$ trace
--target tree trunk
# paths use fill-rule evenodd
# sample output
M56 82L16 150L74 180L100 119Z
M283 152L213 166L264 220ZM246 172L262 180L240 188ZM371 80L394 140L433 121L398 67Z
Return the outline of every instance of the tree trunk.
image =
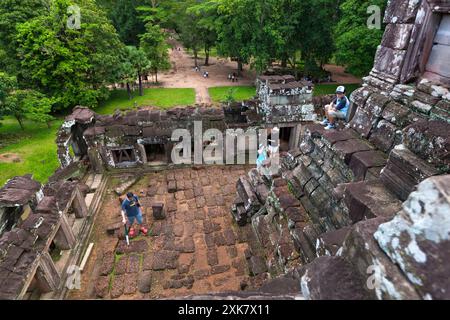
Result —
M139 80L139 95L142 96L143 96L143 89L142 80L142 76L139 72L138 76Z
M281 62L281 67L283 68L287 68L287 61L288 59L286 55L283 55Z
M155 69L155 82L157 85L158 81L158 71L159 70Z
M241 72L243 71L243 64L241 60L239 58L237 62L238 64L238 76L241 76Z
M209 66L209 58L210 52L209 48L206 48L205 46L205 66Z
M197 63L198 55L197 49L193 49L194 54L195 66L196 67L198 67L198 61Z
M51 127L51 121L47 121L46 123L49 130Z
M25 129L23 123L23 121L22 117L16 115L15 117L19 124L22 130L23 130Z
M127 81L126 85L129 99L130 100L132 99L131 88L130 89L130 85Z

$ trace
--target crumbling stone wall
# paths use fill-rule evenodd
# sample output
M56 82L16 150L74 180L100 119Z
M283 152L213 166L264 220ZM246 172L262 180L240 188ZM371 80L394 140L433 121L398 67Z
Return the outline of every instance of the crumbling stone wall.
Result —
M314 106L312 103L312 97L313 87L311 82L301 81L295 81L294 76L261 76L256 80L257 88L257 94L259 99L258 108L258 113L262 115L264 121L270 123L289 122L312 121L316 119L316 115L314 111Z
M11 179L0 191L0 206L4 208L13 205L21 212L21 217L14 226L2 234L0 238L0 299L26 299L32 290L38 289L40 293L59 292L65 284L67 265L58 270L49 252L52 243L62 250L74 250L81 245L80 234L75 234L67 219L68 209L73 208L76 218L86 218L87 210L79 183L64 180L54 181L43 186L28 175Z
M447 243L450 229L442 215L449 216L444 189L450 177L450 125L449 88L446 83L428 79L424 70L426 51L422 45L433 40L434 32L423 33L433 22L432 16L448 13L448 6L432 1L390 1L384 19L388 25L380 47L377 52L373 69L360 88L353 92L351 99L354 115L346 129L331 132L316 124L304 125L300 143L281 160L281 176L265 180L266 189L261 194L261 185L250 175L238 180L238 192L232 212L238 224L252 223L256 234L266 248L268 264L272 264L272 256L293 258L300 266L303 295L313 299L440 299L448 297L448 271L437 266L450 258ZM368 270L377 270L377 286L368 289ZM288 241L284 236L283 220L287 221ZM288 269L293 264L284 262L280 266ZM289 248L285 253L278 249L282 246ZM424 200L428 191L429 200Z

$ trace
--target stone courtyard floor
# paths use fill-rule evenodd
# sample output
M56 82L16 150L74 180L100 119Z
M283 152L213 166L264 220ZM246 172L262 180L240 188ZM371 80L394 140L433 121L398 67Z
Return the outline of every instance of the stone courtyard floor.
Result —
M123 228L118 229L115 235L110 235L105 231L110 225L121 221L118 196L113 191L122 179L117 177L113 178L104 199L102 208L97 215L90 242L94 242L94 249L82 274L81 289L70 291L68 299L144 299L165 298L213 292L238 291L245 285L256 286L249 276L246 257L260 249L250 226L238 227L231 216L230 209L236 194L236 182L239 176L247 173L250 167L242 166L215 166L208 167L175 169L148 173L130 189L140 196L144 215L144 222L150 230L148 236L139 236L132 240L129 246L117 236L123 235ZM166 219L157 221L153 218L151 205L156 202L164 202L166 211Z

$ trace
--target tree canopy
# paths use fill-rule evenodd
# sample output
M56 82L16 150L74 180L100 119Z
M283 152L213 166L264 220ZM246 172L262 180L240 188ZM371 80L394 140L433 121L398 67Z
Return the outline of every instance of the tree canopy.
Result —
M181 41L183 45L194 52L195 63L208 65L210 53L213 48L222 56L235 61L239 73L246 63L260 74L275 64L304 75L320 71L324 63L334 60L356 75L367 74L373 63L373 58L384 29L369 29L366 24L368 16L367 9L370 5L378 5L383 13L387 0L216 0L77 0L80 17L74 17L73 0L2 0L0 4L0 101L4 114L12 114L12 106L28 106L34 102L33 112L23 113L36 120L47 119L49 105L52 112L69 109L79 104L96 108L99 101L108 97L109 86L119 83L127 87L131 99L134 82L139 81L139 95L143 93L143 80L151 73L157 82L159 71L169 69L169 38ZM199 62L197 58L203 51L205 61ZM74 19L81 23L76 27L69 24ZM10 107L6 113L6 101Z

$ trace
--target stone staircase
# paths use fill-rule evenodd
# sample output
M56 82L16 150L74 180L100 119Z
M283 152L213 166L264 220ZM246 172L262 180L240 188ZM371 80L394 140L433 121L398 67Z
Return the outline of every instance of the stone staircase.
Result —
M237 183L237 194L232 213L239 225L251 223L260 243L265 249L265 257L268 269L273 276L294 269L300 272L304 297L316 299L413 299L448 296L450 289L439 292L433 287L428 292L423 290L422 277L427 277L426 273L415 265L408 270L403 259L410 259L416 245L414 238L409 249L407 243L397 243L404 235L400 232L397 239L384 247L380 244L387 241L375 236L384 226L405 216L404 212L413 210L410 199L420 184L441 179L441 175L450 172L449 163L450 124L445 121L428 119L427 115L412 107L408 108L394 99L363 86L351 98L358 108L353 119L345 129L328 131L318 124L312 123L305 125L299 146L281 158L281 175L268 179L255 169L249 172L248 176L242 176ZM436 246L449 246L433 243L421 233L421 238L433 253ZM446 249L432 257L439 261L450 252ZM426 191L421 191L419 207L427 201ZM429 221L428 229L439 228L439 221ZM445 198L442 188L436 187L438 198ZM404 218L403 224L411 228L411 219ZM442 176L443 184L448 184L449 176ZM421 214L432 211L432 207L422 209ZM376 279L369 276L371 271L376 273ZM408 258L398 257L399 251ZM439 274L446 274L445 270L439 269ZM414 277L421 270L420 279ZM433 267L426 272L433 273ZM395 229L386 233L396 233ZM368 285L375 280L376 285Z

